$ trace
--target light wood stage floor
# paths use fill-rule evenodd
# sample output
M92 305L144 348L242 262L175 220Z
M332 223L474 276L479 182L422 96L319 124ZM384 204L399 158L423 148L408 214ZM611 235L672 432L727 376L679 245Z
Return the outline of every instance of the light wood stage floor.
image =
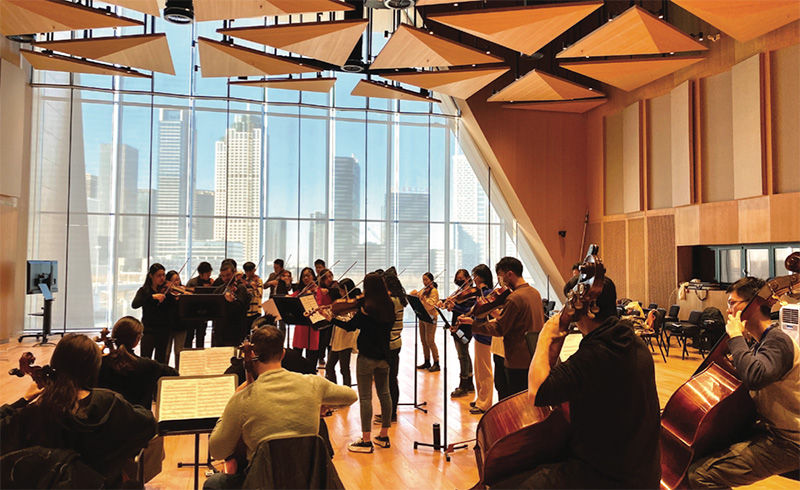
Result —
M413 403L415 374L417 381L417 401L426 402L427 414L408 405L398 407L398 421L389 431L392 446L389 450L376 447L374 454L349 453L347 447L348 443L360 436L359 406L357 402L350 407L338 410L327 421L335 453L334 462L345 487L349 489L464 489L472 487L479 479L472 446L453 452L449 463L443 454L424 447L414 450L414 441L431 443L433 423L440 423L444 434L443 403L448 407L447 443L473 439L479 416L468 413L473 396L451 399L448 394L458 385L458 361L451 339L447 338L447 402L443 400L445 372L431 373L414 370L414 328L410 324L403 332L403 345L400 356L400 403ZM193 460L194 436L167 436L165 443L166 457L161 474L147 484L147 489L191 489L193 484L193 468L177 468L177 461L187 462ZM653 355L659 397L663 408L672 393L693 373L701 360L696 350L690 349L690 357L681 361L679 348L673 347L665 364L657 350ZM18 359L23 352L31 350L37 358L37 365L47 364L53 350L53 346L33 347L33 340L19 344L14 340L0 347L0 368L5 372L18 365ZM29 379L3 375L0 379L0 402L9 403L19 398L30 383ZM796 482L779 477L774 477L745 488L767 490L798 488ZM580 340L580 335L570 335L562 356L575 351ZM444 355L442 332L438 332L437 341L442 359ZM201 456L206 454L206 436L201 436ZM380 412L377 397L373 396L375 413ZM355 355L351 371L355 380ZM200 483L205 478L201 470Z

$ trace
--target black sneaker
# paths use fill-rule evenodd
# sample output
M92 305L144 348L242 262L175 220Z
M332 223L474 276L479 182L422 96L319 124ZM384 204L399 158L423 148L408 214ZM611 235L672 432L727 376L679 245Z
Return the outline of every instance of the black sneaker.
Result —
M427 360L422 364L417 366L416 369L421 370L426 370L430 368L431 366L430 362Z
M472 402L471 403L470 401L469 406L472 408L476 406L476 402L474 401Z
M468 396L469 394L468 390L464 388L460 386L454 390L451 394L451 398L456 398Z
M434 362L434 364L427 369L430 372L436 372L440 371L440 367L438 362Z
M353 442L348 445L348 450L352 452L367 453L372 453L374 450L373 445L371 441L364 441L360 438Z
M391 446L389 437L387 436L385 437L377 436L373 438L374 440L375 445L376 445L383 448L390 448Z

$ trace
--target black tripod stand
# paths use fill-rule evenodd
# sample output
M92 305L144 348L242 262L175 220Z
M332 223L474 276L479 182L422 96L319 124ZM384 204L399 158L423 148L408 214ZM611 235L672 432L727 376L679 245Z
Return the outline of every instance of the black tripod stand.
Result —
M415 314L415 343L414 366L415 371L414 378L414 403L398 403L398 405L414 406L414 408L420 410L425 413L428 413L427 409L422 407L427 405L427 401L418 402L418 374L416 371L416 367L418 360L419 321L431 323L434 321L426 311L421 301L418 297L409 295L407 298Z

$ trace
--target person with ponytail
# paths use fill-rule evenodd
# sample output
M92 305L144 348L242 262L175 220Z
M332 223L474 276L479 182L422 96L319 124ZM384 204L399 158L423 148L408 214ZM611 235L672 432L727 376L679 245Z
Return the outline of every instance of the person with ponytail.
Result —
M132 302L132 309L142 308L142 322L144 326L144 331L141 343L141 357L152 358L155 350L155 360L165 364L170 331L170 322L171 310L175 303L174 296L164 294L167 288L165 267L159 263L153 263L150 267L144 284L138 290Z
M133 404L151 408L157 386L158 379L164 376L179 376L178 370L154 360L135 356L134 349L141 340L144 327L139 320L131 316L121 317L115 324L111 334L116 349L103 357L99 373L98 386L104 388L110 389L120 394L129 402Z
M434 280L434 275L430 272L426 272L422 277L423 287L420 291L414 290L409 294L420 298L426 311L432 319L433 323L419 321L419 326L420 338L423 349L424 363L418 366L417 369L432 372L436 372L440 371L438 349L435 342L436 325L438 314L436 307L439 302L438 285ZM431 364L431 353L433 357L433 364Z
M99 346L87 336L80 334L66 334L54 349L49 366L45 366L46 380L42 389L33 383L22 398L13 404L0 406L0 455L37 446L54 449L68 449L76 451L83 462L106 479L106 488L117 488L122 482L122 468L126 461L136 455L156 433L157 425L152 413L143 407L131 405L120 395L110 390L95 387L101 363L101 352ZM37 468L32 471L43 471L47 468Z

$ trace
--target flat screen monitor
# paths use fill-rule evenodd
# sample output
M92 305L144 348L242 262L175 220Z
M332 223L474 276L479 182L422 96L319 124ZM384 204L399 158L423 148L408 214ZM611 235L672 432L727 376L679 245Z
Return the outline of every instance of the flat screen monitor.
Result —
M26 294L42 294L39 284L45 284L49 288L50 292L58 292L57 269L57 261L35 260L29 260L27 263L27 271Z

